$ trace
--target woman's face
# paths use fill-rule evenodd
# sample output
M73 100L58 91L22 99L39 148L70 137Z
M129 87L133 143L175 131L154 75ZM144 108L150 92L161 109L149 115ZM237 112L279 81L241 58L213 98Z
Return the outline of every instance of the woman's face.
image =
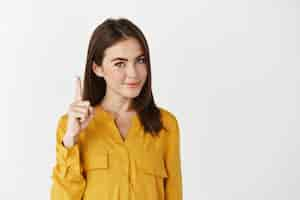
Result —
M102 66L98 66L94 62L93 67L94 72L99 76L101 76L105 79L107 87L106 88L106 93L121 96L127 98L133 98L138 96L146 80L147 74L147 68L144 53L138 41L134 38L131 38L121 41L110 47L105 50L103 59ZM137 83L137 85L129 85L134 83Z

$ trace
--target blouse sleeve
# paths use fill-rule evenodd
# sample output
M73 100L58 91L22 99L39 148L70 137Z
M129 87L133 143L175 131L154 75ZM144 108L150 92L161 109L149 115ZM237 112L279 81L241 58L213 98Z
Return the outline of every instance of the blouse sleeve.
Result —
M56 131L56 163L53 169L52 174L52 181L53 181L50 194L52 200L80 200L85 190L86 182L85 178L82 173L82 169L80 160L79 143L76 144L70 148L65 147L62 142L63 137L66 131L67 115L64 115L59 119Z
M175 117L174 117L171 124L170 129L167 133L168 134L165 155L165 161L166 167L168 174L168 178L164 180L166 181L164 183L165 189L165 199L168 200L183 200L182 181L181 163L180 148L180 132L179 128L178 123Z

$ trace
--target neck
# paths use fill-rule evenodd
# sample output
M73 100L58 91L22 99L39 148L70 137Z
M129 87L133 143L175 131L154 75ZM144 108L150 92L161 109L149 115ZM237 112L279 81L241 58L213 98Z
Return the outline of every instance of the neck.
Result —
M130 105L132 101L132 99L128 98L121 97L115 98L109 98L108 96L104 96L104 97L100 104L105 110L114 114L114 115L118 115L127 113L133 111L130 109Z

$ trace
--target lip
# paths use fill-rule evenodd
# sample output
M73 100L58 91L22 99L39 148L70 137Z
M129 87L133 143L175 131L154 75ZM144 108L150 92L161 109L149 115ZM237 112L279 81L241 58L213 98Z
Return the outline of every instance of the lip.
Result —
M135 87L139 85L140 83L141 82L137 82L133 83L127 83L126 85L130 87Z

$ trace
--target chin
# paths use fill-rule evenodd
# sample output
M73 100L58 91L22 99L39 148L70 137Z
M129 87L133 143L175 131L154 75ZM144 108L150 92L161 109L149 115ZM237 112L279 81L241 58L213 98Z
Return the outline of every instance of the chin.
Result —
M135 94L131 93L133 94L128 94L124 95L125 97L130 98L134 98L138 96L140 94L138 93L133 93Z
M129 91L123 92L123 96L129 98L133 98L137 97L140 93L140 91L136 91L138 90L134 91Z

